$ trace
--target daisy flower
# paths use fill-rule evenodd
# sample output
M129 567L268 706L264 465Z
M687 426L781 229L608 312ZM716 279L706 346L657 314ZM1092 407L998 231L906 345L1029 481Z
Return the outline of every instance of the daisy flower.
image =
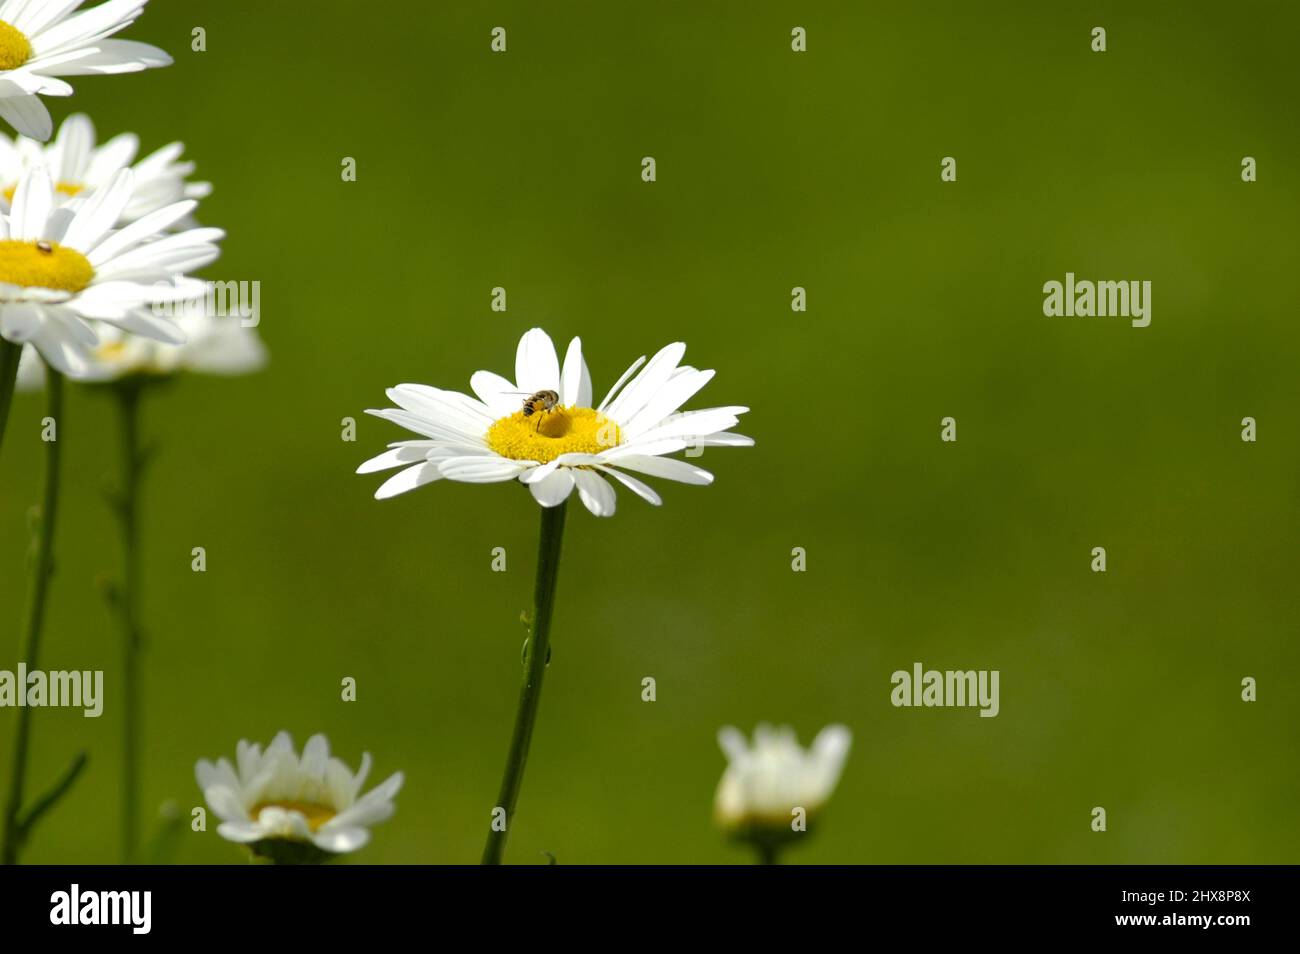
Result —
M43 169L27 172L17 187L10 212L0 217L0 336L16 344L31 343L50 366L75 377L88 369L99 341L93 322L103 322L125 331L179 345L186 339L181 329L152 306L196 299L205 294L205 284L184 274L212 262L220 254L216 243L225 233L213 228L192 229L158 238L159 234L193 211L195 200L177 202L149 214L119 230L113 230L132 195L133 173L124 168L76 210L56 206L52 180Z
M21 134L44 142L52 133L52 119L40 96L71 96L73 87L57 77L134 72L170 64L172 60L164 51L144 43L109 38L135 22L149 0L110 0L77 12L86 0L3 0L0 4L0 116Z
M374 494L382 500L443 478L471 483L493 483L519 479L543 508L561 505L575 489L587 509L596 516L612 516L616 503L611 479L655 506L662 502L658 494L633 473L691 484L711 484L713 475L689 462L665 456L695 446L752 446L752 439L729 431L748 407L732 406L679 412L679 408L708 383L715 373L681 364L686 345L669 343L647 362L643 356L633 363L599 404L593 404L591 380L578 337L570 342L562 368L549 335L537 327L524 334L517 348L514 381L488 371L477 371L469 381L475 396L414 384L403 384L386 391L398 408L367 411L421 435L423 439L402 441L359 467L358 474L403 467Z
M89 383L110 382L137 376L163 378L189 373L216 376L236 376L256 372L266 365L266 348L257 332L234 317L215 317L200 311L183 311L173 319L187 338L184 343L176 345L128 334L110 326L101 330L99 343L90 354L87 366L76 380ZM18 391L36 391L44 386L44 365L35 349L28 345L24 349L18 368L17 387Z
M363 754L359 770L354 774L340 759L330 756L328 740L321 733L310 737L299 757L288 732L279 732L264 752L260 745L239 741L235 766L223 757L215 763L200 759L196 765L196 779L211 810L222 820L217 833L231 841L250 845L255 853L277 860L323 860L330 855L354 851L368 843L370 827L391 817L395 810L393 799L404 782L401 771L358 798L371 766L370 754Z
M729 762L715 796L715 820L728 835L748 841L785 840L796 833L792 826L796 809L802 809L810 822L827 802L838 781L851 744L851 732L841 724L824 727L808 750L801 748L791 727L774 728L761 724L755 730L752 747L738 729L724 726L717 739Z
M194 162L180 161L184 145L174 141L135 163L140 139L132 133L123 133L97 146L94 124L83 114L74 114L64 121L53 141L46 145L25 137L9 138L0 134L0 193L7 208L24 173L29 169L43 167L50 171L55 185L56 201L74 208L83 203L95 191L107 185L120 170L131 167L134 175L134 189L118 224L125 225L159 209L185 199L201 199L213 191L210 182L186 182L195 169Z

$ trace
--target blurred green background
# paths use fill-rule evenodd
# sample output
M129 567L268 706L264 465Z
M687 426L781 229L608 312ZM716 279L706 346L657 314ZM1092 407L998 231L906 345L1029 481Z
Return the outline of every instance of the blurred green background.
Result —
M538 509L522 487L439 484L385 503L353 468L406 433L360 413L404 381L463 389L479 367L510 373L518 335L540 324L561 344L581 334L600 395L634 357L681 338L690 363L720 371L695 405L748 404L753 450L708 449L712 488L664 484L660 510L621 492L613 520L570 509L552 662L508 861L630 863L750 861L711 827L719 725L790 722L805 742L826 722L847 722L855 745L822 827L790 862L1297 862L1297 567L1300 341L1295 308L1298 203L1293 5L1282 3L660 3L154 2L128 36L170 49L175 67L130 77L82 78L53 112L89 111L102 135L138 130L147 150L179 138L216 189L200 217L230 232L210 279L259 280L271 367L255 378L187 380L146 406L145 431L159 446L146 497L146 807L199 805L194 760L233 754L236 740L324 731L346 762L372 751L375 780L405 770L397 812L355 861L475 863L495 799L517 694L522 610L531 598ZM29 862L113 862L118 858L119 645L94 580L118 568L117 535L99 488L116 463L112 408L105 396L75 389L64 423L67 487L43 667L106 670L107 711L38 710L32 788L40 790L81 746L93 760L71 797L37 830ZM41 399L20 396L0 463L0 668L16 667L27 509L39 493ZM913 664L1001 670L1001 714L891 707L889 674ZM1043 317L1041 284L1065 275L1153 281L1153 323ZM177 861L241 862L212 826L182 835ZM15 710L1 710L0 767L8 772ZM1109 572L1089 571L1091 547L1108 548ZM508 53L489 52L489 30L508 29ZM940 443L939 420L957 418L959 442ZM1259 679L1259 702L1239 701L1242 677ZM957 157L958 182L940 183L941 157ZM207 547L207 574L190 572L191 547ZM792 286L808 288L808 312L791 313ZM1245 415L1260 422L1257 444L1238 439ZM358 702L339 701L342 677L358 679ZM808 29L808 53L789 50L794 25ZM1240 181L1244 155L1257 157L1259 182ZM488 309L496 285L508 288L508 313ZM495 546L507 548L509 572L489 572ZM1088 829L1096 805L1110 813L1105 835ZM790 572L793 546L807 548L808 572ZM658 159L658 182L640 181L644 155ZM642 677L657 678L658 702L640 701ZM1088 48L1095 25L1108 29L1108 52ZM356 443L339 439L344 416L358 418ZM356 157L358 181L341 182L342 157ZM207 52L189 51L195 26L207 29Z

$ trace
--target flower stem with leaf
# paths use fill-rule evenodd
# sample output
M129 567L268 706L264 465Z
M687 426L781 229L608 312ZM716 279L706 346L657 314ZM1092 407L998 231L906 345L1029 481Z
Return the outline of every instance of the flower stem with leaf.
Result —
M529 637L524 647L523 678L513 732L497 805L505 814L505 824L498 830L494 824L489 832L482 859L483 865L496 865L502 862L508 834L513 821L539 705L543 679L550 656L550 630L556 590L567 505L566 501L554 507L542 509L534 605Z
M47 414L55 423L56 431L46 443L46 465L42 503L34 523L34 564L28 603L25 612L23 659L29 669L39 669L41 637L46 614L48 591L54 568L53 541L56 527L61 463L61 445L56 428L61 424L64 383L62 375L51 369L47 376ZM79 753L58 780L24 812L23 804L31 736L32 706L19 707L9 789L4 818L4 837L0 860L6 864L16 864L22 847L40 817L57 803L72 786L86 763L86 753Z

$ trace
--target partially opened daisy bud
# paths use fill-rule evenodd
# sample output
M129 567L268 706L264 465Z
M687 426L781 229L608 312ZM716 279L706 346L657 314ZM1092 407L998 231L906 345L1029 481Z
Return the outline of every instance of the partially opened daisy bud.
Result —
M376 498L389 498L442 478L471 483L523 482L542 507L552 508L564 503L575 489L584 505L595 516L612 516L617 505L611 479L655 506L661 503L659 495L633 473L702 486L712 482L713 475L689 462L666 456L692 447L753 445L752 438L730 432L748 407L728 406L679 412L680 408L710 381L715 373L681 364L687 346L679 342L665 346L647 362L643 356L633 363L598 405L593 405L592 383L578 337L570 342L562 367L550 336L537 327L524 334L517 348L514 382L489 371L476 371L469 383L476 396L414 384L401 384L386 393L399 408L367 411L424 437L392 444L389 451L360 465L359 474L403 467L377 490Z
M775 728L760 724L755 730L752 747L738 728L725 727L719 731L719 744L729 760L715 797L715 820L727 836L750 844L769 852L808 831L827 802L838 781L851 744L851 732L842 724L824 727L807 751L799 745L793 729L786 727Z
M370 827L391 817L395 809L393 799L404 782L400 771L364 795L359 795L372 763L366 752L355 775L341 760L330 756L328 742L322 734L311 736L299 757L287 732L279 733L263 753L260 745L239 741L235 766L223 757L214 763L201 759L196 766L196 778L212 811L222 820L217 832L228 840L249 845L254 853L276 863L317 863L364 846L370 840Z

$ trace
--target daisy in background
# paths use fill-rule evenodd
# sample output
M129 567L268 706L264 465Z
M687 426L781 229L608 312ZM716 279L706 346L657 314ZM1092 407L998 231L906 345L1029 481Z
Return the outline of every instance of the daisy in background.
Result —
M726 835L755 847L764 863L775 863L779 850L808 830L835 789L851 744L851 732L841 724L824 727L807 751L799 745L793 729L786 727L774 728L761 724L755 730L752 747L738 729L724 726L717 739L729 762L715 794L715 820Z
M196 300L205 294L206 284L186 274L214 261L219 254L217 243L225 234L217 228L197 228L157 237L193 211L198 203L189 199L160 208L119 230L114 230L133 194L133 173L125 168L75 210L57 205L53 182L44 168L27 171L17 187L9 214L0 215L0 336L14 344L32 344L46 363L73 378L88 371L100 340L95 327L100 323L176 345L186 340L178 324L157 313L156 305Z
M479 371L469 379L474 395L405 383L386 392L397 408L368 411L420 435L419 439L402 441L359 467L359 474L401 468L378 489L376 498L391 497L441 479L472 483L522 482L542 509L533 614L523 617L529 634L523 649L523 683L501 786L492 815L505 823L491 825L482 858L484 864L501 864L514 817L550 653L550 633L568 499L575 490L584 506L595 516L612 516L617 502L612 480L654 505L662 503L657 493L634 473L691 484L710 484L713 475L689 462L666 456L696 446L752 446L752 439L729 431L747 407L731 406L681 412L680 408L711 380L715 372L682 365L685 344L668 344L649 360L638 358L597 405L579 338L570 341L562 367L550 336L537 327L524 334L517 346L514 381L488 371Z
M195 309L183 306L173 319L186 337L183 344L170 344L125 333L111 326L100 330L100 341L91 354L85 371L77 379L80 383L94 384L116 382L138 377L144 381L169 379L184 374L219 376L237 376L260 371L267 364L267 351L256 329L244 326L239 317L216 317L201 309L201 303ZM45 375L44 365L35 349L29 345L24 348L19 365L17 387L19 391L36 391L43 386Z
M139 405L145 385L184 370L232 374L258 367L265 358L258 339L239 320L207 318L199 301L206 300L207 284L186 275L216 259L221 230L196 228L167 233L195 210L197 201L188 199L152 208L119 229L135 197L135 172L122 167L85 196L61 194L43 166L23 171L7 213L0 214L0 378L0 437L15 377L37 378L42 360L62 375L108 383L119 410L123 468L120 485L109 493L109 502L120 523L124 547L123 578L111 591L110 608L121 628L128 665L121 692L128 701L124 722L123 859L130 864L139 848L138 774L143 747L138 725L138 660L142 645L138 598L141 483L147 457L140 440ZM65 169L89 168L78 156L87 147L86 127L74 123L52 148ZM51 377L47 391L62 394L62 377Z
M231 841L249 845L255 854L278 863L316 863L363 847L370 839L370 827L391 817L396 809L393 800L404 781L400 771L364 795L360 794L371 766L370 753L364 753L355 775L340 759L330 756L328 740L321 733L310 737L299 757L287 732L279 732L263 753L260 745L239 741L235 765L222 757L215 763L201 759L196 765L196 779L211 810L222 820L217 833Z
M539 505L549 508L564 503L575 489L586 508L595 516L612 516L617 506L613 480L653 505L661 504L659 494L633 473L696 485L712 483L712 474L686 461L665 456L694 446L752 446L752 439L729 431L748 407L730 406L680 412L680 408L711 380L715 372L681 364L686 345L669 343L647 362L644 356L632 364L598 405L593 405L592 383L578 337L570 342L562 368L550 336L534 327L518 343L513 381L489 371L477 371L469 381L475 396L416 384L402 384L386 391L398 408L366 411L422 435L422 439L403 441L357 468L361 474L403 467L376 490L376 499L393 497L442 478L476 484L517 480L526 485Z
M0 134L0 207L7 211L23 174L34 168L44 167L50 172L59 204L75 208L86 201L95 191L108 185L120 170L131 167L134 178L133 190L118 225L125 225L161 208L186 199L201 199L211 194L211 183L187 181L196 168L192 161L179 161L185 146L175 141L136 162L140 139L133 133L120 134L97 146L94 125L85 114L73 114L62 123L53 141L46 145L22 136L11 139ZM194 223L182 221L179 226L190 227Z
M163 51L145 43L111 38L137 20L149 0L110 0L80 11L86 0L3 0L0 4L0 116L21 134L42 141L50 139L53 123L41 96L67 97L73 94L72 86L58 77L134 72L170 64L173 60Z

